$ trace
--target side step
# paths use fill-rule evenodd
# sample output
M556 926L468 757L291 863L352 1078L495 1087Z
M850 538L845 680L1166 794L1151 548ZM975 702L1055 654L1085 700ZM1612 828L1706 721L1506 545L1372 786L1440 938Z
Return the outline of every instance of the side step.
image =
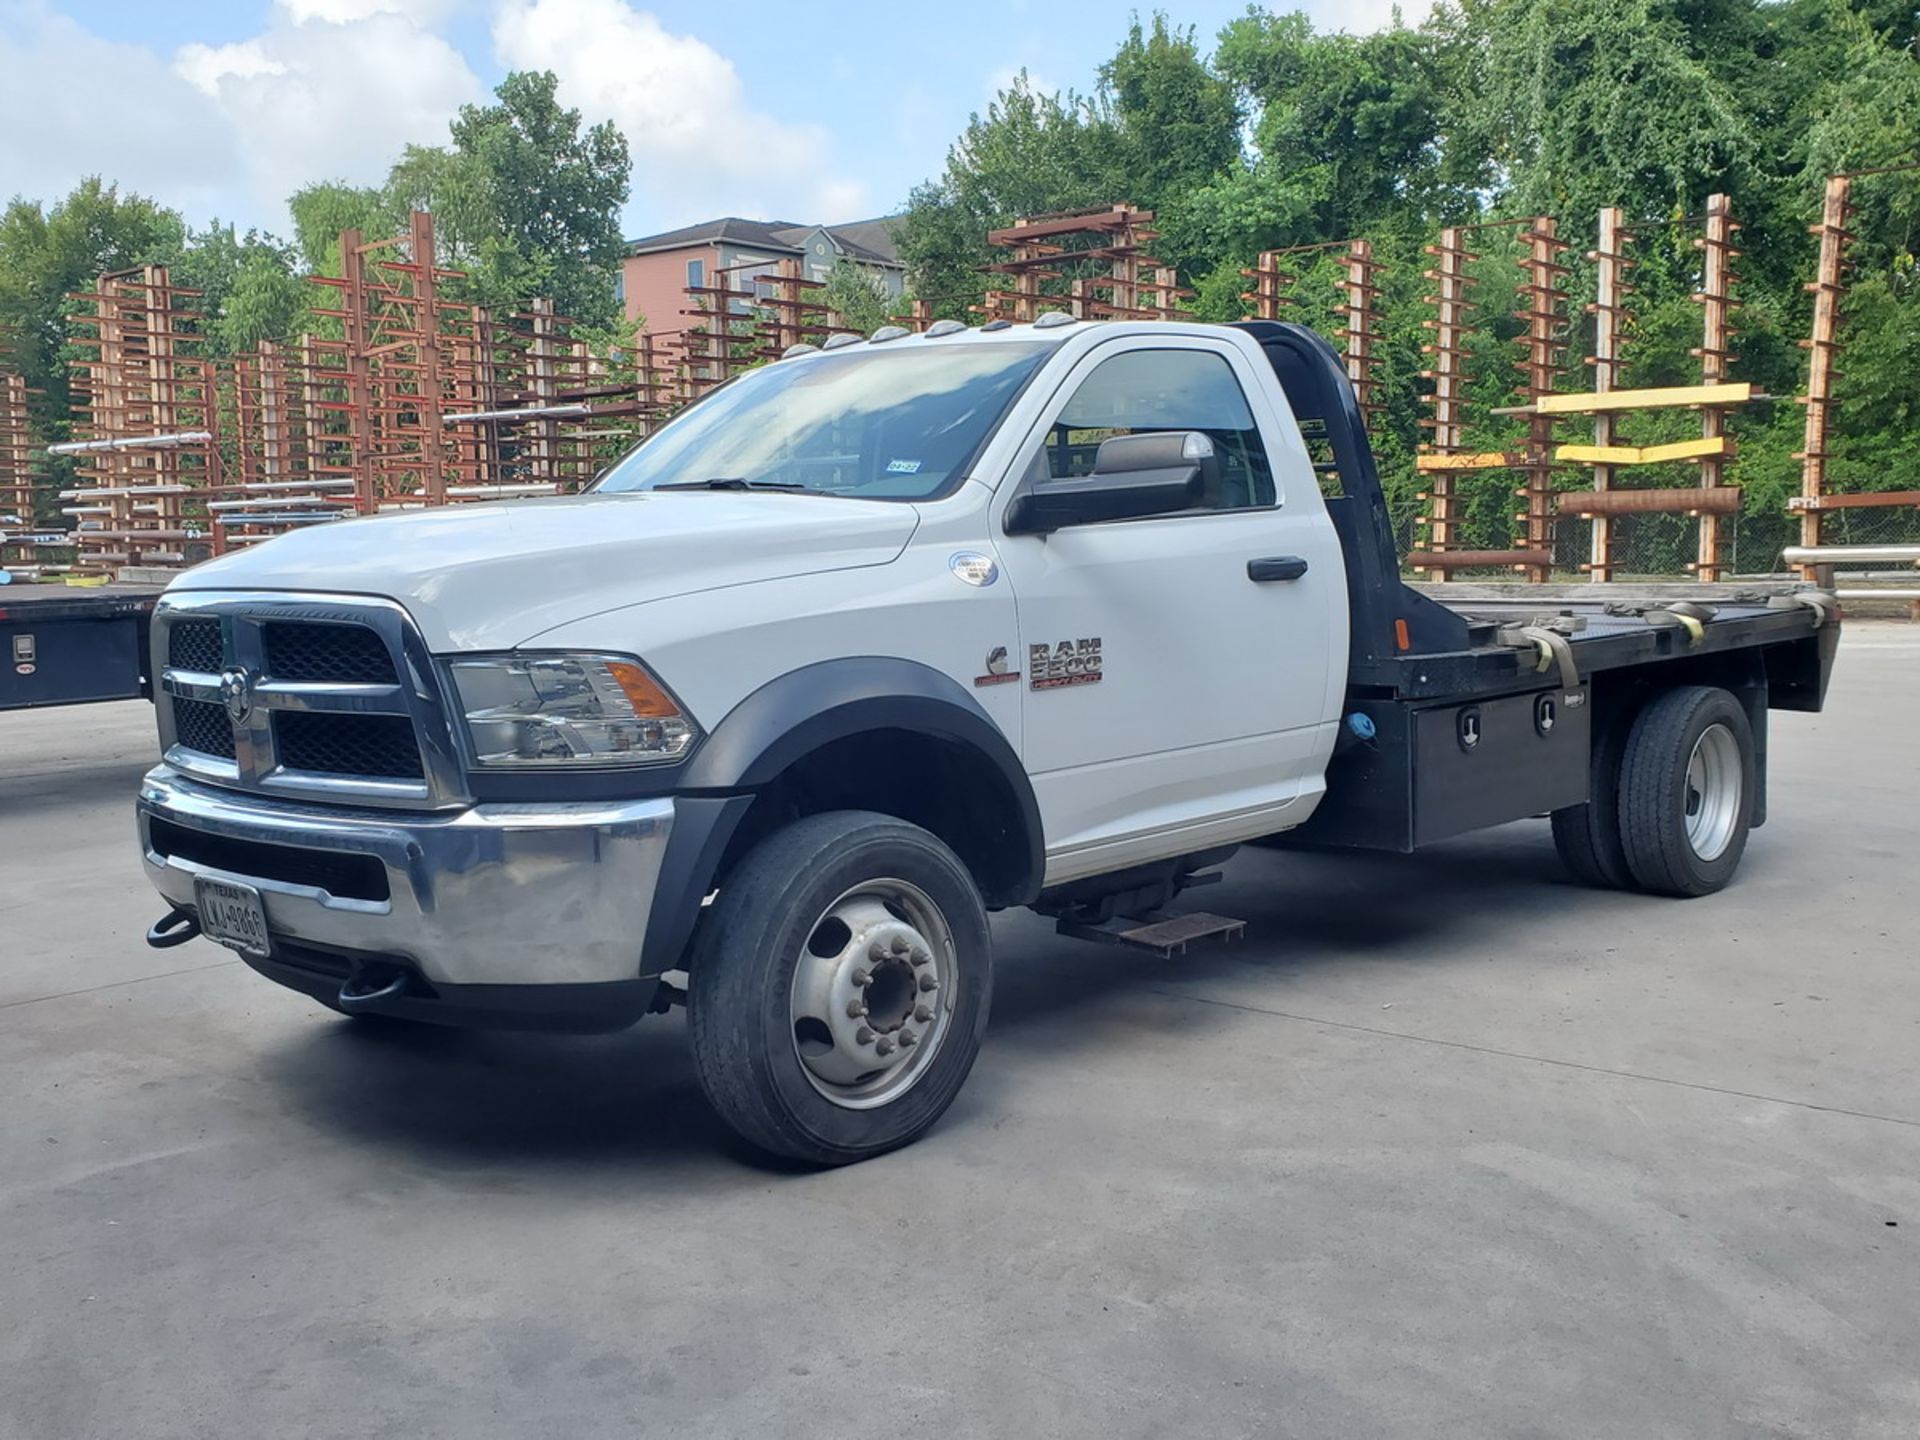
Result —
M1091 924L1062 919L1057 922L1058 934L1148 951L1167 959L1184 954L1192 942L1210 939L1230 941L1244 937L1246 922L1206 912L1180 913L1159 909L1134 916L1125 916Z

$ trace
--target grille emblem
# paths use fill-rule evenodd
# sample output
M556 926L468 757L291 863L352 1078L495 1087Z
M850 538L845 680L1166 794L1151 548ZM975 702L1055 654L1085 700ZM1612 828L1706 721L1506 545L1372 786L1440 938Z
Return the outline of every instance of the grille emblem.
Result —
M254 708L253 676L243 667L234 667L223 670L220 675L219 686L224 708L235 727L246 724Z

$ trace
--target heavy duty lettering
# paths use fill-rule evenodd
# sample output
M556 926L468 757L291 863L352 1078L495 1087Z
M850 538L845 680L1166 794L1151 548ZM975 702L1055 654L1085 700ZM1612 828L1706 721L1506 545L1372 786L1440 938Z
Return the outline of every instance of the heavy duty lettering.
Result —
M1102 641L1098 636L1053 644L1030 644L1028 668L1033 691L1099 683L1102 678Z

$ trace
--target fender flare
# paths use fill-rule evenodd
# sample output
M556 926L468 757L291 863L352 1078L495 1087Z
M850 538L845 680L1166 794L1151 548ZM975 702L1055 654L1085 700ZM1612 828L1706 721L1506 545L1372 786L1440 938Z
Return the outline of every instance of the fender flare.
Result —
M661 869L643 951L642 975L654 975L678 965L699 914L706 888L755 795L795 762L828 743L879 730L898 730L935 737L968 749L996 770L1018 810L1026 850L1020 883L987 898L996 907L1030 903L1040 891L1045 869L1044 831L1032 785L1014 749L974 696L949 676L919 662L893 657L846 657L815 663L777 677L745 697L713 728L676 781L676 822Z

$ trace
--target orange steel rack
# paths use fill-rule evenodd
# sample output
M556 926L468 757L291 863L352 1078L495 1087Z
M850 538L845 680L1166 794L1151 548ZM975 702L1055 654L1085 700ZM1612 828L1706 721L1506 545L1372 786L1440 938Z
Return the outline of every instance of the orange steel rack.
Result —
M200 356L199 315L187 306L199 293L173 286L166 266L150 265L102 275L94 290L69 297L87 307L70 318L76 351L74 441L51 447L48 453L75 456L80 485L59 493L74 524L75 568L83 573L111 573L122 567L177 568L212 553L205 502L220 485L220 458L214 435L218 411L214 366Z

